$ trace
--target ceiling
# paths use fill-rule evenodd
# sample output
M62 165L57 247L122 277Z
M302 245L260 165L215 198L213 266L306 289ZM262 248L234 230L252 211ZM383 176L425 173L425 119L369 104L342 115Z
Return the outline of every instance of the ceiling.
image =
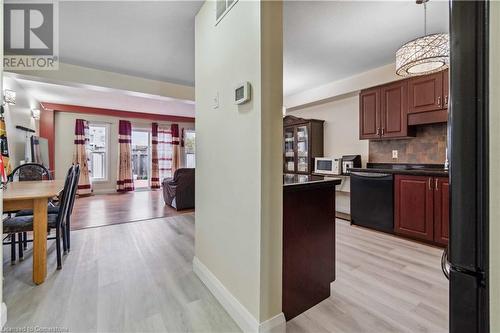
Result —
M285 95L289 95L324 84L348 77L395 61L395 53L402 44L424 34L424 11L422 5L416 5L415 1L408 0L404 1L287 1L284 7L284 83ZM427 5L427 33L448 32L448 1L432 0Z
M194 86L194 27L195 17L203 1L60 1L59 6L59 38L60 60L66 63L157 80ZM411 0L401 1L286 1L284 7L284 91L286 96L354 75L370 69L394 62L395 51L404 43L423 34L423 7ZM146 109L150 112L194 116L194 106L181 101L175 101L156 96L134 96L129 92L91 89L81 86L64 86L24 80L20 82L41 101L137 111ZM431 0L428 4L428 33L448 31L448 1Z
M26 91L31 96L40 102L45 102L112 109L119 110L151 113L158 114L179 116L194 117L194 102L182 101L166 97L136 93L125 91L99 87L76 85L72 86L55 84L22 79L17 77L16 80Z
M194 86L194 30L195 16L203 2L199 1L60 1L59 6L59 53L61 62L157 80Z

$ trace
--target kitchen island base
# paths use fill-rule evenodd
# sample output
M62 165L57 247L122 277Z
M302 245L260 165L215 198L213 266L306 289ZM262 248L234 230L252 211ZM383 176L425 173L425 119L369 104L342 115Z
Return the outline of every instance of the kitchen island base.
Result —
M283 194L283 292L282 307L285 318L289 320L324 300L330 296L330 285L335 279L335 185L340 184L340 179L309 176L309 182L286 185L286 179ZM313 181L318 178L324 181Z

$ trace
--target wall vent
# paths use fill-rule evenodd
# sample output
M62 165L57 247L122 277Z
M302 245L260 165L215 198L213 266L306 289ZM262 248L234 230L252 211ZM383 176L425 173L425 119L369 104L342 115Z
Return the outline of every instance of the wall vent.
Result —
M217 25L231 9L238 1L239 0L217 0L216 3L216 21L215 25Z

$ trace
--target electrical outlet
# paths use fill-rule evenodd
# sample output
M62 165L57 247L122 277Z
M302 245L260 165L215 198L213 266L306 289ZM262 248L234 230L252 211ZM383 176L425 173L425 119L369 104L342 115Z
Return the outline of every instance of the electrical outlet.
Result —
M398 151L396 150L392 150L392 158L394 159L398 159Z

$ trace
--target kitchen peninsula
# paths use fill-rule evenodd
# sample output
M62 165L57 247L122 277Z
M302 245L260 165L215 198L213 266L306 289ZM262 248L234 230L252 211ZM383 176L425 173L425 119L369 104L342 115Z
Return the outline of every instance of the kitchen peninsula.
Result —
M335 186L341 183L341 179L309 175L285 174L283 188L283 302L282 306L286 319L289 320L324 300L330 296L330 285L335 279Z

